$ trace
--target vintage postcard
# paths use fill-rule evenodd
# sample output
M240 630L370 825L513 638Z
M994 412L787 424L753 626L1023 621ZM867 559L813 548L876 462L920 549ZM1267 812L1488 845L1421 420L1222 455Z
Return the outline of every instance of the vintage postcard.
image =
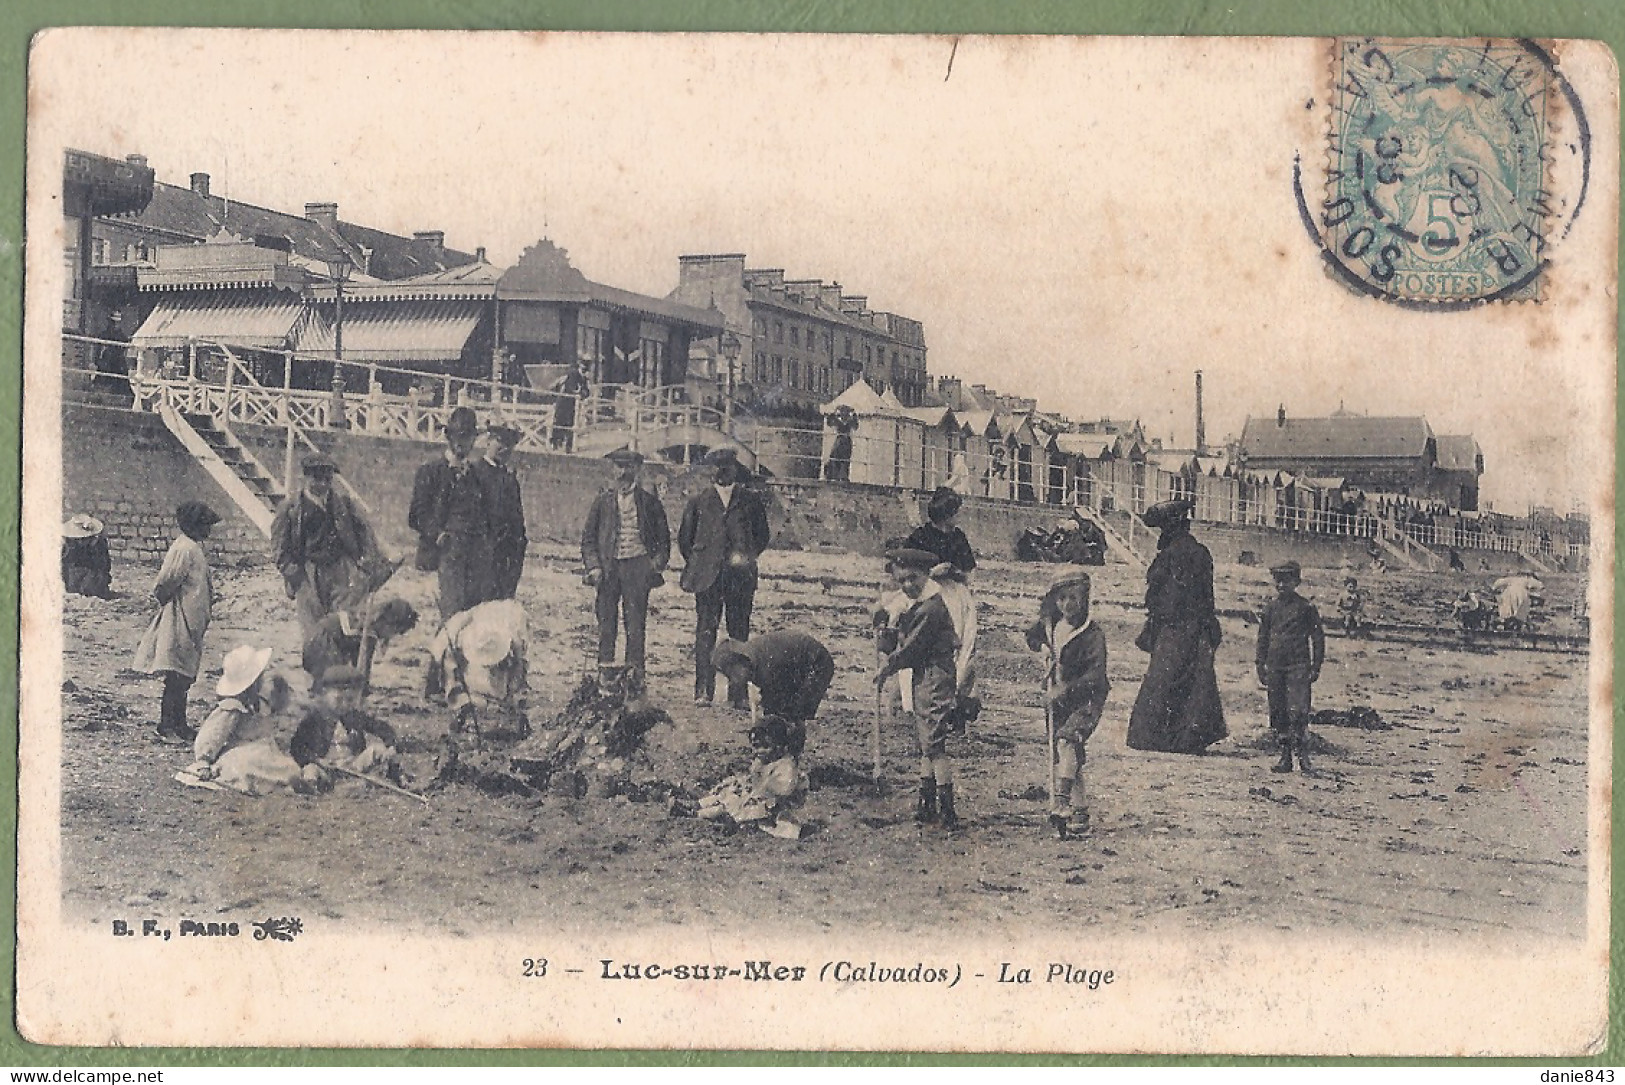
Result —
M47 30L32 46L29 79L17 1020L37 1043L1545 1056L1595 1052L1606 1034L1619 103L1614 57L1590 41L399 33L101 28Z

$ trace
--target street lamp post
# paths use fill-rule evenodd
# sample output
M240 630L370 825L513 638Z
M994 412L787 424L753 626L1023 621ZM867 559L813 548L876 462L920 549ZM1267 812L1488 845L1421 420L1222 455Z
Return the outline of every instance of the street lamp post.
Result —
M724 404L725 426L728 432L732 434L732 420L736 381L736 371L737 361L741 351L741 341L732 331L725 331L719 342L720 350L727 364L727 379Z
M353 262L341 252L326 261L329 273L335 284L334 366L332 379L333 413L330 423L334 428L346 428L343 393L345 385L343 375L343 308L344 286L354 267Z

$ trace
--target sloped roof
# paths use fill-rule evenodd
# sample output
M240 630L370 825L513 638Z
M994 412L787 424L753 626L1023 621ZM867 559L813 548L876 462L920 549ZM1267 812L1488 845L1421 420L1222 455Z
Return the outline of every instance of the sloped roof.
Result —
M1279 424L1275 418L1248 418L1239 445L1250 461L1309 462L1326 459L1391 458L1421 458L1433 433L1423 417L1332 417L1292 419Z
M833 413L839 406L848 406L860 415L885 415L894 413L886 404L884 400L866 381L858 380L831 401L821 405L820 410L826 414Z
M1196 456L1190 453L1166 452L1148 453L1146 460L1164 471L1179 472L1189 469L1201 472L1201 466Z
M931 428L949 427L958 429L958 418L951 409L942 405L910 408L902 408L901 413L906 417L918 421Z
M476 255L438 246L429 241L406 237L340 220L337 225L338 234L354 250L368 250L368 273L377 278L394 280L456 268L478 262Z
M724 328L724 318L717 309L703 309L666 299L644 295L590 281L570 262L567 252L550 239L542 238L523 252L515 266L502 273L496 284L497 296L504 299L551 302L623 309L691 326L715 334Z
M1116 440L1113 436L1092 434L1064 433L1056 435L1055 441L1058 448L1065 454L1091 460L1099 460L1115 451Z
M477 261L472 263L392 281L352 283L345 287L345 301L443 299L489 299L495 296L497 282L504 271L487 262ZM312 296L321 300L331 300L335 294L335 286L321 283L311 290Z
M1436 437L1437 465L1442 470L1478 471L1479 459L1482 454L1481 448L1473 435L1446 435Z
M996 415L1001 431L1008 437L1014 438L1023 443L1036 443L1039 439L1031 422L1031 415L1026 413L1016 414L1002 411Z
M370 275L381 278L400 278L473 262L473 255L445 248L436 255L432 244L339 220L337 235L316 221L292 213L273 210L216 195L202 196L190 188L155 182L151 202L139 213L113 216L110 221L127 223L166 234L178 240L202 241L222 231L247 239L262 236L285 239L298 256L321 262L342 255L361 266L365 261ZM371 254L363 261L362 248Z
M984 437L998 437L1001 433L997 418L993 412L985 410L968 410L963 412L958 412L957 416L964 425L974 435Z

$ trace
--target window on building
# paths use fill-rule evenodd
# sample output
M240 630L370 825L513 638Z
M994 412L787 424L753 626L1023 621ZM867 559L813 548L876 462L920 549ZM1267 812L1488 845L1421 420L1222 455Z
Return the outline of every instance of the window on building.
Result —
M866 366L872 363L873 359L873 350L871 344L865 343L864 346L864 362Z
M891 364L894 369L898 368L899 364L899 353L896 349L891 352Z
M753 319L753 332L758 337L765 335L766 330L764 318L756 315Z
M775 321L774 326L774 342L782 344L784 341L784 326L782 321Z
M783 356L775 354L772 359L772 370L771 379L774 384L782 384L783 380Z
M823 344L825 352L828 353L832 352L832 334L826 331L823 335Z
M95 265L102 265L108 263L108 242L101 238L92 238L92 245L91 262Z
M790 331L790 340L792 346L800 347L800 329L796 326L791 326Z
M789 383L792 388L800 388L800 361L792 356L789 361Z
M853 344L852 337L846 336L844 339L844 344L843 357L849 358L853 357Z

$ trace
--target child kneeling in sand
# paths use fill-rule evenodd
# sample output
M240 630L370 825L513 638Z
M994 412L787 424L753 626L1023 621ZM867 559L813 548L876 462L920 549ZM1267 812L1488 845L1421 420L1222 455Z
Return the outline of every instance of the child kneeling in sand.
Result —
M1039 619L1026 631L1027 643L1035 651L1048 649L1050 664L1044 683L1053 743L1054 783L1049 821L1059 838L1066 839L1070 831L1088 829L1089 817L1084 791L1085 744L1098 726L1109 689L1106 642L1103 631L1090 617L1091 578L1085 571L1073 569L1061 572L1051 582L1041 602Z
M346 664L328 666L314 689L322 700L303 715L290 744L290 754L308 776L314 775L325 781L325 772L311 773L311 767L329 766L352 773L379 775L398 782L397 736L388 724L366 712L361 705L366 677L360 669Z
M276 742L277 718L287 711L293 695L285 677L265 671L272 651L242 644L227 654L216 690L222 699L198 731L194 746L194 762L182 773L198 781L210 781L251 795L278 790L307 791L310 787L299 766Z

